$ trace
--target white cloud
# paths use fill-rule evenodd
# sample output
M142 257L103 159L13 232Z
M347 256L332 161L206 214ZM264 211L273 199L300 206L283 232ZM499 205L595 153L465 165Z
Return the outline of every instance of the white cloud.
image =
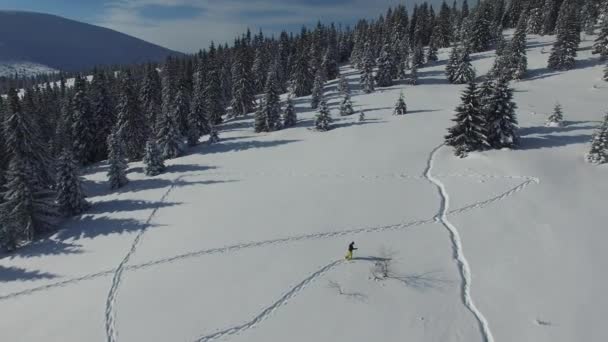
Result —
M332 21L337 23L365 17L375 17L385 12L389 5L393 6L402 2L398 0L353 0L339 1L334 4L315 1L316 4L308 4L303 0L172 0L117 0L109 2L96 24L116 30L178 51L193 52L208 46L211 41L222 43L226 42L231 43L234 38L244 32L248 27L255 31L261 27L266 34L277 34L283 26L301 25L319 20L326 22ZM141 16L140 9L147 5L188 6L202 9L196 17L184 19L151 20ZM252 12L257 14L249 16L243 14ZM262 13L270 13L261 17Z

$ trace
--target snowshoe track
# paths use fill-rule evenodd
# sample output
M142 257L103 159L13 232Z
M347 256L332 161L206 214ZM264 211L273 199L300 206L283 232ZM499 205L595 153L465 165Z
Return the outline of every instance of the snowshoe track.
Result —
M208 249L186 253L175 256L124 267L124 270L132 271L192 258L208 255L235 252L242 249L255 248L270 245L282 244L299 241L339 237L367 233L374 233L395 230L400 230L415 226L419 226L434 222L435 218L414 221L397 224L378 227L371 227L315 234L309 234L269 240L239 244L218 248ZM447 214L451 216L462 214L469 211L482 208L508 198L523 190L533 184L538 184L539 180L533 177L470 175L447 175L444 177L465 177L498 178L527 179L525 182L501 194L484 201L476 202L461 208L452 210ZM55 288L67 286L83 281L90 280L113 274L118 270L112 269L86 275L28 289L3 295L0 295L0 301L7 300Z
M428 181L436 186L439 194L441 198L440 205L436 220L441 223L449 231L453 249L454 257L457 261L462 279L462 300L464 304L473 314L479 323L482 336L485 342L494 342L493 336L488 321L481 311L476 307L471 294L471 287L472 281L470 265L465 257L461 238L457 229L448 219L450 199L446 186L438 179L432 173L434 165L435 156L445 144L441 144L432 151L429 157L427 167L424 174ZM518 191L517 187L509 192L505 193L507 197Z
M152 210L143 227L136 236L133 241L129 250L114 271L112 282L106 301L105 318L105 325L107 341L110 342L116 342L118 335L115 322L116 322L116 306L118 290L121 283L123 273L126 265L134 254L152 220L160 208L160 206L158 206ZM180 176L174 180L159 201L161 204L165 202L169 195L176 185L184 176Z

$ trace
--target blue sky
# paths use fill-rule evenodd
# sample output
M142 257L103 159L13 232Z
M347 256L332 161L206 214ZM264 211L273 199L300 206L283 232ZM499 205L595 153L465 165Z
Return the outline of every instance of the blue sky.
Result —
M208 45L212 40L218 42L232 41L235 36L250 28L254 31L261 29L268 34L278 33L283 29L297 31L303 24L312 25L318 21L350 24L361 17L373 18L384 12L389 6L404 3L410 5L423 0L0 0L0 9L24 10L49 13L114 29L157 44L183 52L193 52ZM443 0L429 0L431 4L438 5ZM454 0L448 0L449 5Z

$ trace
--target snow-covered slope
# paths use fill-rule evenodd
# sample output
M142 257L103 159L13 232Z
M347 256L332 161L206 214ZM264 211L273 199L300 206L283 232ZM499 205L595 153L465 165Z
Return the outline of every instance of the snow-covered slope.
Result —
M34 76L42 74L49 74L59 72L55 69L38 63L22 62L0 61L0 76L14 76L15 74L26 77L30 76Z
M556 74L544 68L552 37L529 37L530 78L514 84L522 137L520 150L476 153L465 159L454 158L451 149L441 146L463 86L449 85L444 78L444 62L420 70L420 86L397 85L368 95L359 92L357 73L348 67L342 69L354 88L353 102L368 115L366 121L358 124L357 117L337 118L336 82L327 84L329 101L336 119L333 131L321 133L311 129L313 116L306 98L296 99L300 121L297 127L268 134L253 134L251 117L224 123L221 144L193 148L186 156L170 161L167 173L156 177L144 177L140 163L131 164L130 185L118 192L110 192L105 178L106 164L87 169L87 189L94 207L84 216L66 223L62 231L0 261L0 328L6 341L292 341L388 341L516 341L559 342L608 340L608 307L606 263L608 258L605 204L608 199L607 168L584 163L588 142L607 107L608 84L600 80L601 67L589 50L590 40L583 41L576 70ZM385 249L394 252L394 271L398 279L375 281L369 271ZM567 125L561 129L543 126L556 100L563 104ZM475 54L473 63L481 75L492 66L493 53ZM392 106L403 89L410 113L402 117L392 116ZM351 240L359 247L352 262L342 261Z

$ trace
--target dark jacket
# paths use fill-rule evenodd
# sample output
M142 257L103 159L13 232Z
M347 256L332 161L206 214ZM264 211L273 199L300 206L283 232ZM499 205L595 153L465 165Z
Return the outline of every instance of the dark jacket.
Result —
M349 245L348 250L351 252L355 250L356 250L358 249L354 247L354 242L350 244Z

